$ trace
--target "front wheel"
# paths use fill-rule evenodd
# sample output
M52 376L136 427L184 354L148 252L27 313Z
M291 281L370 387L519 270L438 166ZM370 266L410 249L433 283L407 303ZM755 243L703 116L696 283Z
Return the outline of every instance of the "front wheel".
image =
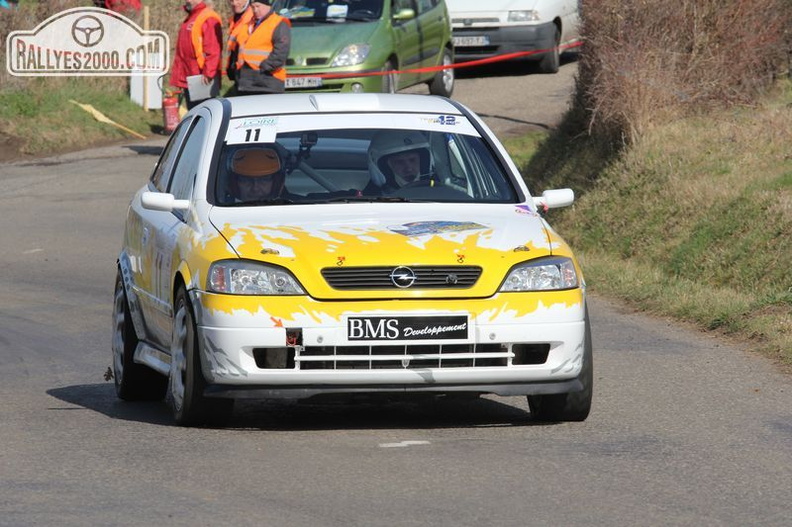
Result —
M588 416L591 408L593 389L593 358L591 333L588 312L586 308L583 359L581 371L578 378L583 385L582 391L561 394L531 395L527 396L530 412L533 419L537 421L549 422L570 421L584 421Z
M190 426L221 421L229 417L233 407L233 399L213 399L204 397L204 390L207 385L201 369L200 356L195 320L186 291L182 288L177 291L174 309L173 332L171 350L171 364L168 385L167 401L177 425Z
M428 83L430 94L447 97L451 97L454 88L455 76L453 67L453 58L450 50L445 49L443 53L442 63L443 69L437 72L431 81Z
M553 74L558 72L560 68L560 46L561 32L560 30L556 25L553 42L555 46L543 56L539 63L538 68L540 73Z

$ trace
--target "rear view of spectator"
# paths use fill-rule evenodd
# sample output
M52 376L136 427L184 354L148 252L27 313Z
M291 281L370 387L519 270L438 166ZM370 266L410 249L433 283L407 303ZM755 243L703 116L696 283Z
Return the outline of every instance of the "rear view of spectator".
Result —
M136 15L142 9L141 0L94 0L94 6L107 9L126 15Z

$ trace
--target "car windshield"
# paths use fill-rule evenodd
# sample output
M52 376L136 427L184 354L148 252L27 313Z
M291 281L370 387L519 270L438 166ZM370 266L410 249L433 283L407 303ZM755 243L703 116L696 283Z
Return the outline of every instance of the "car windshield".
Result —
M315 22L342 23L346 21L366 21L380 19L383 9L383 0L277 0L273 6L275 11L296 23L305 22Z
M514 203L519 201L519 195L505 168L480 136L440 131L405 129L361 129L357 128L285 132L257 143L250 129L245 130L250 141L227 141L222 147L218 171L214 179L215 193L214 203L223 206L252 206L319 203L406 202Z

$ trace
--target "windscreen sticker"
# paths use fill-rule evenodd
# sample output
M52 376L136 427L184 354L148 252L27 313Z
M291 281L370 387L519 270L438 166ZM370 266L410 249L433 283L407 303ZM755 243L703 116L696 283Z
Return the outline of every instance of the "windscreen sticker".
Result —
M274 117L253 117L255 118L236 119L229 127L226 139L228 144L259 143L271 143L276 141L278 118Z
M279 13L280 15L291 19L313 17L315 14L315 9L305 6L297 6L291 9L281 9Z
M529 215L536 216L538 215L535 210L531 209L528 205L517 205L515 211L519 214L524 214Z
M436 124L442 126L455 126L462 122L457 116L449 115L442 115L438 116L421 118L432 124Z
M487 229L486 226L472 222L440 221L426 221L424 222L414 222L396 226L389 227L390 231L409 237L433 234L453 233L462 231Z
M238 144L250 142L274 142L278 133L296 132L308 130L373 129L406 129L441 132L450 132L477 137L481 136L468 119L461 115L414 113L340 113L302 114L271 116L254 116L232 120L226 135L226 143L231 144Z
M326 15L327 18L345 18L347 14L348 10L348 6L345 4L332 4L327 6Z

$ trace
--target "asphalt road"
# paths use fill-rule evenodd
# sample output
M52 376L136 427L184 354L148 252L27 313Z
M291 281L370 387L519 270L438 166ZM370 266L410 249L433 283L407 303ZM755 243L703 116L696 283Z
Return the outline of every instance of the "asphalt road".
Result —
M475 402L326 405L246 403L226 429L186 429L173 426L164 403L121 403L104 375L109 365L113 283L126 206L134 190L145 182L164 141L156 139L19 164L0 165L0 206L4 221L0 239L0 525L121 525L460 526L589 525L789 526L792 519L792 380L761 358L697 332L628 311L599 297L591 299L596 381L593 411L586 422L552 425L532 423L524 398L485 398ZM503 136L554 124L569 95L575 64L565 64L559 76L521 75L493 72L460 80L455 96L485 116L493 129Z

